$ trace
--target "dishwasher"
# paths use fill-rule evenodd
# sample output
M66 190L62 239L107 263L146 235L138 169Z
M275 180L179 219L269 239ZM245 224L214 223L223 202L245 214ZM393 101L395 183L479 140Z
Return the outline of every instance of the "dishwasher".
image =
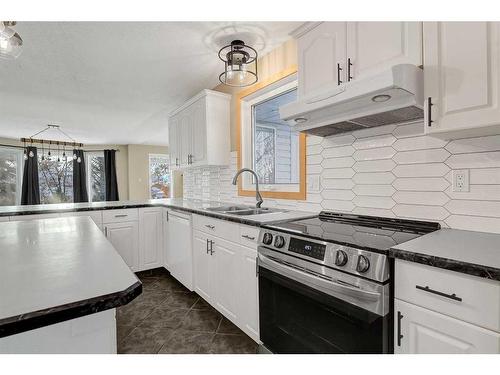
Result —
M193 289L193 276L192 263L193 259L192 248L192 215L185 212L181 212L170 209L168 212L168 246L166 250L167 263L171 266L169 270L172 276L180 282L187 288L192 291Z

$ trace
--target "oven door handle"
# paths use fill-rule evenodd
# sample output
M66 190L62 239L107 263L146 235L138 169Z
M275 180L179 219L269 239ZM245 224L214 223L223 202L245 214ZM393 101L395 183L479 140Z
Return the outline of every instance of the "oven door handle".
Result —
M304 283L314 289L318 289L322 291L328 290L365 300L376 301L381 297L381 293L365 290L355 286L350 286L344 283L321 277L304 269L288 264L274 258L273 259L259 252L258 257L258 261L259 265L272 271L276 271L283 275Z

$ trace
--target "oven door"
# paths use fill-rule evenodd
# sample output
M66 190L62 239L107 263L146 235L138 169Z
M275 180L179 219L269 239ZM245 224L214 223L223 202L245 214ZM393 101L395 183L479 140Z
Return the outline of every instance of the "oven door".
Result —
M263 248L259 248L259 296L260 338L266 348L274 353L386 353L390 351L390 315L386 305L388 298L388 284L384 285L361 279L361 284L344 283L327 276L320 276L319 272L312 272L283 259L286 255ZM373 309L378 300L383 308ZM366 288L366 283L375 284Z

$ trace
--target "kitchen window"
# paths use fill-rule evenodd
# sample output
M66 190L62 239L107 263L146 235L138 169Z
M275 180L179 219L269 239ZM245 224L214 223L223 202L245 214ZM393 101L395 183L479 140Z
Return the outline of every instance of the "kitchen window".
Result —
M73 159L70 157L57 159L54 155L50 159L46 156L42 161L42 155L38 155L38 170L40 194L40 204L65 203L69 203L73 202Z
M100 202L106 200L105 166L104 159L104 152L86 152L87 183L87 187L89 202Z
M170 196L170 188L171 184L169 164L169 156L161 154L149 154L149 182L150 198L154 199L169 198Z
M0 206L12 205L16 205L20 204L22 180L23 156L23 151L12 148L2 147L0 150Z
M259 187L264 197L291 199L305 199L305 136L292 129L289 124L280 119L279 110L281 106L297 100L297 81L295 72L281 75L277 79L262 83L243 91L238 95L240 116L239 120L240 134L240 144L238 155L238 168L253 168L259 177ZM249 173L241 176L241 182L239 186L239 195L250 196L255 195L255 180Z

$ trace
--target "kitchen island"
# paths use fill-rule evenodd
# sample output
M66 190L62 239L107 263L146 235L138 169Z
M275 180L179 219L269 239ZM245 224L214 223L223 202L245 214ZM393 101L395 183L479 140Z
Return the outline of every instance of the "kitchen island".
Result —
M68 217L28 221L0 222L0 353L116 353L116 334L115 311L116 307L127 304L142 292L142 285L100 230L89 217Z

